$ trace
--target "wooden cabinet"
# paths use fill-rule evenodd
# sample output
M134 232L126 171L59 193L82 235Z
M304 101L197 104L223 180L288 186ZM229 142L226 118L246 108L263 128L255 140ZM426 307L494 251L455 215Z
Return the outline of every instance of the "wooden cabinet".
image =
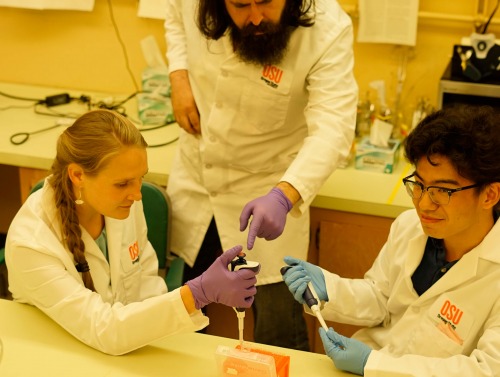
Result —
M28 196L32 187L36 183L42 178L46 177L49 173L48 171L36 169L26 168L0 164L0 175L4 184L0 186L0 198L1 202L0 219L0 234L6 235L11 222L14 217ZM8 277L5 263L0 264L0 298L10 298L10 294L8 290Z
M19 178L20 186L21 202L24 203L30 194L31 190L34 186L37 183L41 180L47 177L50 173L50 171L46 170L27 168L19 168Z
M311 212L311 239L308 258L310 262L317 264L322 267L343 277L350 278L362 278L365 272L369 269L385 242L389 233L390 226L394 219L390 218L322 209L312 207ZM318 333L319 322L315 317L307 315L311 346L312 351L324 353L324 349ZM326 323L344 336L350 336L360 327L332 322Z
M49 172L45 170L26 168L0 164L0 174L4 183L0 189L1 206L0 217L0 233L6 234L11 221L29 195L31 189L35 183L42 178L47 176Z
M2 185L0 185L0 198L1 202L0 219L0 233L6 234L12 220L19 209L21 202L20 196L19 177L18 169L19 168L7 165L0 165L0 174L2 178Z
M211 303L206 308L206 313L210 320L209 326L204 330L207 334L225 337L235 339L239 339L238 322L237 315L232 307L229 307L221 304ZM245 311L244 328L243 336L245 341L254 341L254 337L253 333L254 329L254 318L252 309L250 308Z

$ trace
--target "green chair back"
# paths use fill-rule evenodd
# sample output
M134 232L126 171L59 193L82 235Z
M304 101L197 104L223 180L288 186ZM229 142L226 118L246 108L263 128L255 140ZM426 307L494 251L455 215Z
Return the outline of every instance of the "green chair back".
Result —
M148 229L148 238L156 252L158 257L159 265L161 269L166 268L167 260L167 256L169 249L170 217L171 219L170 208L171 208L169 199L164 189L152 183L144 181L141 189L144 212Z
M43 187L45 179L45 178L42 179L38 181L38 182L34 184L30 191L30 195L36 191Z
M143 181L141 190L144 212L148 229L148 238L157 254L160 269L166 269L166 282L169 290L174 290L182 285L183 274L185 265L183 259L170 254L170 239L171 207L169 198L164 189L157 185L150 182Z

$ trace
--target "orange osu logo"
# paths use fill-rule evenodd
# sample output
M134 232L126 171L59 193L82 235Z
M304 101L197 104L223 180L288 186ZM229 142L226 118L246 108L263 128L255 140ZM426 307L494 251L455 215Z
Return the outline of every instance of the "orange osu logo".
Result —
M282 78L283 74L283 70L275 66L270 65L266 65L263 69L261 79L263 81L268 85L273 88L276 89Z
M463 311L459 309L456 305L452 304L449 300L446 300L443 305L440 311L440 314L449 321L451 321L454 325L458 325L462 317L463 313Z
M268 79L278 84L281 80L283 75L283 71L277 67L272 65L268 65L264 67L263 72L263 76Z
M136 242L129 246L129 253L132 263L135 263L139 261L139 257L140 251L137 240Z

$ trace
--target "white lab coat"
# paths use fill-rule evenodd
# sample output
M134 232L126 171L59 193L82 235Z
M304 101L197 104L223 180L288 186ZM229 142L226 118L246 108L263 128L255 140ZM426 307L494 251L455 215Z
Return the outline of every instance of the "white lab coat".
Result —
M190 81L201 118L201 137L188 134L182 131L167 188L173 207L173 223L172 250L182 256L189 265L193 265L212 216L214 215L224 251L236 244L246 245L247 231L239 232L239 216L246 203L269 192L279 181L287 181L298 190L302 198L288 217L284 232L278 239L271 241L257 239L254 248L247 254L247 258L261 262L262 267L257 284L267 284L282 281L279 271L286 254L306 259L309 239L309 205L324 182L349 153L354 135L357 98L357 86L353 76L352 29L351 21L334 0L317 0L316 5L316 21L314 27L301 27L293 32L288 52L280 66L263 68L243 63L234 53L228 35L217 41L207 41L199 32L194 20L197 0L168 0L166 23L167 54L170 71L188 69Z
M36 306L75 337L88 345L108 354L119 355L136 349L164 336L181 332L196 331L208 325L208 319L199 310L192 316L187 312L180 296L180 288L168 293L165 282L158 274L158 263L155 251L147 239L147 229L141 201L132 205L129 217L124 220L105 218L109 263L91 236L82 228L82 238L86 249L85 253L97 293L85 288L80 273L76 270L73 255L62 245L62 237L55 206L53 189L46 180L44 187L31 195L13 220L8 233L6 243L6 261L8 269L9 287L14 300ZM137 243L140 258L134 262L128 250Z
M420 297L413 288L411 277L422 258L427 238L422 229L415 210L409 210L398 217L393 224L387 242L363 280L342 279L337 275L324 271L329 300L321 311L326 319L364 326L372 326L359 331L352 336L362 341L374 349L368 359L365 369L365 377L382 376L461 376L500 376L500 221L498 221L482 243L462 257L450 270ZM437 324L448 320L463 341L461 346L437 328Z

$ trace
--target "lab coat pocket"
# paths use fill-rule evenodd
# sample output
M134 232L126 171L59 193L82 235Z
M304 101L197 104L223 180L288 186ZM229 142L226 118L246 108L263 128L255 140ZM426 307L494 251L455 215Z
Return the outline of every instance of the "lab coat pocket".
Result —
M140 295L140 286L142 270L141 263L138 261L134 263L131 259L126 256L124 256L121 261L121 281L123 289L121 299L122 303L128 303L136 301Z
M243 124L247 124L251 131L256 131L259 133L268 133L277 130L285 124L286 117L290 101L290 96L271 88L262 88L263 83L252 83L245 86L242 93L242 101L245 105L246 111L241 114Z
M463 343L461 344L441 330L443 322L439 318L431 316L428 312L420 321L409 342L409 352L424 356L444 358L463 353Z

